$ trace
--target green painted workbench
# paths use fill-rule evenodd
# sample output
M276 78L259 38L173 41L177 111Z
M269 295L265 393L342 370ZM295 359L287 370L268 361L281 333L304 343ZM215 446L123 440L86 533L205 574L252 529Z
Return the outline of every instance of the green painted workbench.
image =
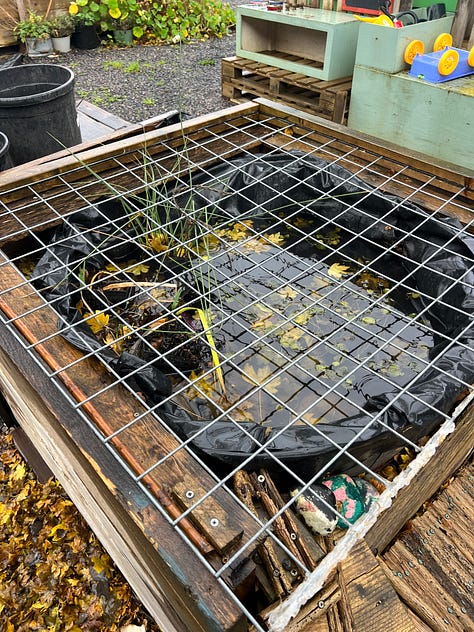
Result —
M441 160L470 169L474 169L474 75L446 82L435 84L410 76L407 71L391 74L363 67L356 67L354 73L348 126L356 130L372 134L383 139Z
M423 41L426 53L432 50L434 41L439 34L450 31L453 17L449 17L396 29L370 24L362 24L359 33L348 120L348 126L358 131L371 134L404 147L470 170L474 169L474 75L436 84L408 75L409 67L402 58L407 44L416 39Z

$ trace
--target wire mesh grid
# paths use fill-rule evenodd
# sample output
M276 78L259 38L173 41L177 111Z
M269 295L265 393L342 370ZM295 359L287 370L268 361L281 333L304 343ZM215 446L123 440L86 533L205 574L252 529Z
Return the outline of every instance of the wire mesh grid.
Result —
M194 133L161 136L159 146L144 146L108 155L5 193L1 219L9 232L1 272L5 281L0 300L6 324L127 472L140 486L257 630L267 629L253 607L235 595L228 575L267 538L285 559L289 577L281 583L281 598L315 568L315 555L295 546L296 533L289 527L289 538L282 537L279 520L291 525L289 513L317 481L334 472L354 472L382 487L391 486L381 466L403 445L417 455L426 436L452 415L454 404L472 388L465 366L471 355L472 252L468 247L472 225L448 221L442 211L470 216L463 187L383 156L274 116L238 115ZM268 517L256 512L237 483L242 470L257 472L256 483L266 489L266 476L275 478L279 503ZM246 518L246 530L223 520L217 509L224 493ZM191 460L198 463L206 482L186 479L179 486L171 474ZM118 390L125 394L122 413L108 419L104 402ZM351 525L341 508L321 499L323 509L345 529ZM107 367L101 378L81 383L82 375L98 365ZM444 382L452 400L425 395ZM218 563L209 560L209 543L222 554ZM170 512L170 486L180 507ZM67 340L75 351L58 353ZM458 266L438 265L455 259ZM404 422L394 422L394 409Z

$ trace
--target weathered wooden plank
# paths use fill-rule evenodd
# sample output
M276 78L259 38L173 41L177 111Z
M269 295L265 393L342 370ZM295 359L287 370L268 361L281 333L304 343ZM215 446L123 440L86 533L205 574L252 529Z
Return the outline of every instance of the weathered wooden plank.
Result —
M0 352L0 388L19 422L53 472L150 613L165 632L205 632L217 625L218 629L244 632L246 626L238 609L207 572L196 563L196 557L183 543L177 532L153 505L142 489L118 466L117 461L61 393L51 383L18 341L1 325L2 348ZM199 596L200 603L189 599L190 591Z
M423 468L408 487L402 488L393 501L390 511L381 513L376 523L366 536L366 540L372 551L383 551L409 518L419 509L420 503L432 496L435 492L460 466L471 452L474 444L474 410L472 404L458 419L456 425L456 431L449 435L438 448L435 454L431 459L429 468Z
M406 608L387 579L379 563L373 555L365 542L361 541L356 545L342 565L355 629L370 632L384 632L395 629L399 632L418 632Z
M306 115L288 106L278 105L266 99L261 98L253 102L260 105L260 112L263 117L279 114L284 117L285 125L292 123L302 126L302 133L307 133L308 128L314 130L315 141L320 137L325 143L329 140L345 142L353 148L358 149L358 157L367 151L375 155L382 156L399 164L403 159L407 168L406 173L409 175L417 170L426 177L426 173L441 179L439 191L450 190L450 185L456 184L464 188L463 195L468 200L474 200L474 171L465 169L439 160L432 160L427 156L418 152L404 149L399 146L367 134L350 130L339 124Z
M77 156L60 158L49 164L52 174L50 178L39 180L47 174L48 163L33 166L23 165L25 171L38 174L32 178L32 184L36 182L35 191L42 196L31 199L31 189L14 189L1 199L10 208L0 213L0 242L19 240L24 235L26 225L34 231L57 225L63 217L83 207L86 194L91 203L102 197L111 195L110 186L116 191L139 190L144 188L144 179L140 177L141 171L137 165L143 164L144 157L131 151L123 152L129 141L125 139L113 143L123 164L131 165L133 169L124 169L117 174L117 161L113 159L108 160L108 151L106 147L103 161L94 165L95 176L91 174L85 163L97 156L97 148L78 153ZM212 129L214 133L209 140L209 132L196 132L194 139L197 143L187 151L180 165L181 172L185 169L195 171L198 163L203 167L216 161L218 156L229 157L240 152L243 147L249 150L257 147L261 144L256 135L258 127L250 134L232 129L216 126ZM158 142L153 145L145 140L147 150L162 170L165 179L177 175L176 157L169 154L169 149L164 143L183 142L179 126L172 126L177 128L175 137L163 136L163 144ZM15 174L23 183L23 171L19 168L4 172L13 179ZM63 180L67 180L75 185L71 188ZM205 137L209 142L201 143L197 142ZM227 131L220 139L219 132ZM102 181L108 177L108 185ZM146 139L147 133L140 137ZM121 146L121 150L117 150L117 145ZM77 168L72 170L74 163Z
M258 111L258 106L251 104L238 105L210 115L205 115L182 123L170 126L165 129L152 130L143 134L139 132L127 138L120 135L117 139L112 136L112 141L105 145L101 142L95 143L91 148L89 144L83 152L81 145L77 145L72 156L70 152L61 152L64 157L57 160L49 160L40 166L35 162L24 164L0 174L0 193L7 191L12 185L16 187L58 174L76 166L79 159L84 162L88 162L109 157L119 156L137 149L159 147L161 142L182 141L184 134L197 133L204 133L208 125L216 126L230 119L238 119L240 114L250 115Z
M194 501L199 502L209 489L213 489L214 481L186 450L180 449L178 441L166 431L155 416L144 414L145 410L126 390L120 387L106 389L113 381L105 368L93 358L82 358L83 354L64 341L57 331L57 315L30 286L21 286L21 277L10 264L2 267L0 286L4 292L0 299L0 306L9 318L21 317L15 321L15 325L31 344L35 344L35 350L52 371L58 372L59 378L79 404L83 401L82 409L105 438L119 432L109 443L124 460L136 475L141 475L160 460L165 460L142 480L161 502L168 492L182 482L184 474L193 479ZM213 546L222 554L232 546L243 532L255 533L256 525L223 489L213 490L212 499L208 498L199 505L199 512L206 511L211 515L217 503L220 507L218 528L210 530L207 534ZM206 550L206 546L199 534L185 524L185 528L196 545ZM180 516L180 511L172 513L173 520ZM130 421L142 414L135 424L130 425ZM169 511L171 503L165 502ZM165 458L172 453L173 458Z

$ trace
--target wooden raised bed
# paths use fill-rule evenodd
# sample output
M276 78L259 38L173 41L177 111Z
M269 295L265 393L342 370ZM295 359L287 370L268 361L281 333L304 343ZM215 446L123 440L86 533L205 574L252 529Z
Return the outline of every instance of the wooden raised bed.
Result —
M296 110L261 100L165 128L131 135L122 130L96 148L92 142L60 154L0 174L1 215L0 220L0 300L1 322L0 389L20 424L116 562L144 604L165 631L247 630L251 624L243 606L257 583L269 594L280 596L283 602L263 613L259 623L269 620L272 630L349 630L353 620L357 629L388 630L395 617L401 630L426 629L418 617L404 606L375 555L382 553L407 521L471 453L474 436L472 404L457 410L456 427L448 420L432 440L427 458L415 460L410 474L381 508L372 509L358 532L350 530L335 548L331 537L315 541L290 510L284 517L290 542L298 531L296 553L313 573L297 587L290 573L282 579L282 562L270 556L264 572L255 557L265 539L260 520L249 508L248 496L231 493L231 481L217 481L202 464L137 397L121 386L96 358L75 349L58 334L56 312L24 278L15 265L19 252L29 252L31 234L58 225L76 208L78 190L92 200L108 191L90 174L86 164L118 186L128 186L141 148L171 168L176 159L166 152L186 144L186 159L203 164L238 154L243 148L253 152L284 147L328 155L328 150L352 171L367 167L366 179L386 192L405 196L431 210L441 209L466 223L472 221L473 173L430 162L420 155L403 153L398 148ZM265 493L278 509L278 489L257 489L260 500ZM297 615L300 623L287 627L290 614ZM267 518L272 515L272 503L266 504ZM389 568L393 558L389 552L384 562ZM317 564L325 554L326 567ZM191 500L204 499L196 507Z

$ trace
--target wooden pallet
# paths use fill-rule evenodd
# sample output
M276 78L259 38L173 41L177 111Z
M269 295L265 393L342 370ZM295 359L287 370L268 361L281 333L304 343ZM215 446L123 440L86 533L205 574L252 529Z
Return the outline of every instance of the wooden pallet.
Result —
M340 123L345 123L352 81L351 77L327 81L319 80L300 73L292 72L239 57L230 57L222 60L222 96L236 102L248 100L250 96L257 97L266 97L278 102L293 106L306 112Z

